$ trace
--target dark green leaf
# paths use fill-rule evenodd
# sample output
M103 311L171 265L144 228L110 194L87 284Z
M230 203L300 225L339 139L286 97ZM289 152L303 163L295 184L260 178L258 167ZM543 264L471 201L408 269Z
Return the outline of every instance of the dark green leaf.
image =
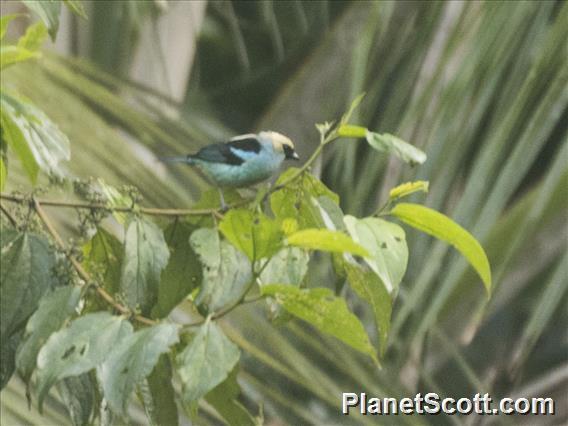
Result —
M380 277L390 294L398 287L406 271L408 260L408 249L404 230L398 225L381 219L369 217L370 218L359 219L348 215L343 219L352 238L360 244L369 252L370 256L364 259L374 272Z
M172 368L170 360L167 354L162 354L158 360L158 362L147 379L149 395L150 401L144 400L144 405L148 416L155 425L177 426L178 422L178 416L175 391L172 382Z
M9 381L13 374L16 368L16 364L15 360L17 349L23 337L23 330L19 330L6 338L2 337L0 348L0 390L2 390Z
M87 15L84 7L81 0L63 0L65 5L75 14L80 17L84 19L87 19Z
M202 288L196 300L196 304L205 306L208 312L213 312L237 301L241 298L252 278L251 266L246 256L227 241L220 241L217 231L205 227L196 231L191 235L190 244L198 255L203 267L203 281Z
M30 315L35 311L41 298L47 291L55 286L55 281L52 270L55 266L55 257L53 251L48 242L43 236L31 233L20 233L11 229L2 229L0 240L1 244L0 290L1 294L0 335L4 340L17 330L22 329Z
M253 261L266 257L270 257L280 249L282 245L282 231L278 221L271 219L260 213L254 213L248 210L242 209L228 211L218 227L223 234L233 245L246 254L249 259Z
M379 346L381 355L385 354L390 325L392 306L392 299L384 284L375 273L347 260L343 263L348 279L350 285L360 298L371 305L374 315L379 337Z
M162 232L156 225L143 218L135 217L128 222L125 236L124 257L122 264L120 288L130 309L140 309L144 315L148 315L158 299L158 288L162 270L166 267L169 257L169 251Z
M238 367L235 367L224 381L204 396L206 401L213 406L218 413L225 419L230 426L253 426L257 425L255 419L238 400L241 390L237 381Z
M421 205L406 203L401 203L396 205L391 214L409 225L417 229L449 243L453 246L466 258L476 271L481 278L485 286L488 296L491 292L491 272L489 262L486 254L479 242L466 230L446 216L439 212Z
M41 1L33 0L22 0L25 5L31 10L35 12L48 29L50 35L53 41L55 41L59 25L59 18L61 7L61 1L57 0L45 0Z
M45 114L30 103L21 101L3 92L0 94L1 112L1 120L3 136L10 148L15 151L31 181L35 183L39 169L49 174L60 176L64 174L59 165L61 161L70 159L70 153L69 140Z
M178 327L173 324L159 324L136 332L124 338L113 347L105 361L97 370L98 377L102 387L105 398L113 411L121 415L125 415L129 398L136 385L146 378L152 371L158 360L160 355L168 351L170 346L178 342Z
M123 248L121 242L115 237L103 228L99 227L93 238L83 246L84 266L92 275L100 279L99 283L111 294L118 292L120 286L121 268L123 253Z
M202 278L201 266L199 259L189 243L190 236L196 227L188 223L175 221L164 230L164 234L171 254L169 261L161 276L161 282L158 291L158 301L152 312L152 316L158 318L162 318L168 315L174 307L184 300L193 289L200 285Z
M386 133L382 134L367 131L366 137L367 141L372 147L378 151L396 155L404 161L412 165L417 164L421 164L425 162L427 157L425 153L419 149L395 136Z
M309 323L321 331L332 335L357 350L370 356L374 361L378 362L376 355L363 326L357 317L349 311L344 299L335 297L329 288L317 288L306 290L289 285L271 284L262 287L262 295L274 297L288 312Z
M41 411L44 399L52 385L63 378L80 375L89 371L103 362L109 356L109 350L132 334L133 328L129 322L118 316L114 316L107 312L98 312L83 316L71 322L69 326L51 335L38 354L37 363L37 378L38 406Z
M51 334L61 328L66 320L74 313L80 298L80 289L77 287L68 286L57 288L52 292L44 296L40 302L38 308L28 321L26 327L24 343L18 349L17 357L16 361L18 370L26 382L28 382L35 367L38 353Z
M78 376L67 377L58 383L56 387L65 405L74 426L85 426L90 424L89 421L95 406L96 397L95 390L97 385L92 378L90 374L85 373Z
M182 397L186 404L196 401L225 380L238 361L240 356L239 348L227 338L214 322L208 319L199 329L193 339L177 357L176 362L182 385Z

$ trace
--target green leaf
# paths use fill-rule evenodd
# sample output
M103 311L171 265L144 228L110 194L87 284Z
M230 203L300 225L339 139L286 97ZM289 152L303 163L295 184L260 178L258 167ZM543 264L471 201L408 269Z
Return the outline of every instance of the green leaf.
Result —
M371 147L372 147L378 151L394 154L410 165L421 164L425 162L427 157L423 151L393 135L387 133L381 134L367 131L366 138Z
M41 57L39 52L31 51L25 48L19 46L9 45L0 46L0 69L3 70L9 66L29 59Z
M240 352L237 346L229 340L215 323L208 319L199 329L193 339L177 357L178 372L182 383L182 398L186 404L196 401L225 380L240 358Z
M201 284L202 280L201 264L197 255L192 248L189 242L190 237L196 227L188 223L175 221L164 230L164 234L171 254L168 263L161 276L161 282L158 291L158 301L152 312L152 316L156 318L161 318L165 317L182 301L196 288Z
M23 336L23 330L19 330L11 335L6 337L7 338L2 337L2 342L0 346L0 391L4 388L12 376L16 368L15 360L17 349Z
M65 5L76 15L84 19L88 19L85 9L81 1L82 0L63 0Z
M140 217L133 217L128 223L125 236L124 249L124 256L122 264L120 287L128 306L132 309L140 309L143 315L148 315L158 299L158 288L162 270L166 267L169 257L169 251L162 232L156 225Z
M399 225L377 218L370 218L358 219L349 215L343 218L349 233L355 241L365 248L370 255L364 260L381 279L390 294L397 289L406 271L408 260L408 249L404 231Z
M107 205L112 208L123 207L131 207L134 203L131 197L123 193L113 186L105 182L103 178L98 178L97 183L100 187L102 192L107 199ZM113 211L112 213L114 218L121 224L124 225L127 221L128 216L126 213L118 211Z
M7 168L5 164L4 160L5 159L0 156L0 191L3 191L5 187L7 180Z
M203 228L196 231L191 235L190 242L193 249L198 255L203 268L203 282L201 290L195 301L198 306L203 305L208 312L213 312L240 300L252 279L251 265L246 256L227 241L220 241L218 233L213 229Z
M297 232L287 237L287 243L292 246L296 246L306 249L318 250L332 252L341 253L346 252L365 257L369 256L369 252L363 247L357 243L349 236L339 231L332 231L325 229L306 229Z
M371 344L363 326L357 317L349 311L344 299L334 296L331 290L324 288L317 288L306 290L298 288L294 286L278 284L272 284L261 287L262 295L273 297L290 313L314 326L322 332L330 334L357 350L370 356L374 361L378 363L374 348Z
M279 283L299 286L308 269L309 256L306 251L296 247L287 247L282 249L267 261L269 262L260 274L260 279L263 284Z
M90 424L91 415L96 405L96 394L97 384L87 372L78 376L74 376L68 377L59 382L56 387L64 403L74 426L82 426Z
M22 0L23 2L31 11L35 12L48 29L50 35L52 40L55 41L59 25L59 18L61 7L61 1L57 0L44 0L40 1L34 0Z
M253 426L257 425L255 419L248 411L238 400L241 390L237 381L238 367L237 365L225 380L204 396L206 401L213 406L218 413L225 419L230 426Z
M42 22L38 22L26 28L26 33L18 40L17 47L25 49L34 52L38 51L44 42L47 36L47 29Z
M148 376L154 368L161 354L168 352L170 346L178 342L178 326L173 324L160 324L140 330L127 336L111 349L110 353L104 362L97 370L97 374L102 387L104 396L112 410L118 414L125 416L129 398L135 386Z
M429 182L420 180L413 182L407 182L397 186L389 191L389 200L393 201L410 195L417 192L423 192L427 193L429 189Z
M316 178L308 173L303 173L302 175L279 190L274 192L270 197L270 203L272 211L278 220L283 220L289 218L293 218L297 220L301 229L310 228L326 227L321 215L320 205L318 201L321 197L325 196L335 204L339 204L339 197ZM289 168L280 176L275 185L276 186L287 180L298 172L298 168Z
M374 315L379 337L379 341L380 355L383 356L386 350L392 310L392 300L390 295L382 281L373 271L367 270L356 264L349 261L345 260L343 265L347 274L347 278L351 287L361 299L365 301L371 305Z
M61 177L64 173L59 166L61 161L70 159L70 153L69 140L45 114L30 103L23 102L3 92L0 94L1 114L1 123L4 137L10 148L14 150L20 159L25 170L32 182L36 182L38 170Z
M123 247L120 241L113 235L99 226L96 233L92 239L83 246L83 251L84 265L87 271L97 278L98 282L111 294L115 294L119 291L123 253Z
M479 242L466 230L446 216L441 213L421 205L408 203L400 203L395 206L391 212L391 214L407 224L415 228L439 239L447 242L453 246L464 256L477 272L484 284L488 295L490 295L492 283L490 265L486 254Z
M31 233L20 233L11 229L2 229L0 240L1 244L0 283L0 334L2 341L18 330L23 328L28 319L36 309L42 296L50 289L55 287L55 280L53 274L53 270L55 266L55 257L53 251L45 237Z
M145 410L154 425L161 425L174 426L178 425L178 414L176 402L176 396L172 381L172 368L170 360L167 354L161 354L156 365L147 379L150 402L144 399Z
M10 22L16 18L24 16L23 14L10 14L8 15L2 16L0 19L0 40L2 40L6 34L7 28Z
M253 262L264 257L270 257L280 249L282 245L282 231L279 222L271 219L261 213L254 213L248 210L242 209L230 210L224 217L219 226L220 230L223 234L233 245L246 254L249 259Z
M22 376L25 382L29 382L32 373L36 366L36 361L38 353L51 334L61 328L66 320L73 315L78 304L81 292L78 287L67 286L57 288L43 297L38 308L28 321L26 326L25 337L22 345L18 349L16 363L19 372Z
M52 334L40 351L37 358L37 376L38 405L41 413L43 401L52 385L63 378L80 375L89 371L101 364L109 355L109 351L133 332L132 325L121 317L112 315L107 312L98 312L85 315L71 322L68 327Z

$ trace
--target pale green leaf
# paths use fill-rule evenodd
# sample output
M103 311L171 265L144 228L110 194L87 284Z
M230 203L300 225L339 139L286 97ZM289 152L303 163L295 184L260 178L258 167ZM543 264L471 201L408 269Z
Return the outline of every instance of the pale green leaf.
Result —
M162 232L155 224L141 217L133 217L128 223L125 235L124 248L124 256L122 264L120 288L127 304L132 309L139 308L144 315L148 315L158 299L158 289L162 270L166 267L169 257L169 251Z
M425 163L426 159L426 155L423 151L393 135L387 133L381 134L367 131L366 138L371 147L379 151L396 155L404 161L412 165Z
M217 231L205 227L196 231L191 235L190 242L193 249L198 255L203 268L203 282L201 290L195 301L198 306L203 305L208 312L213 312L240 300L252 278L251 265L246 256L227 241L220 241Z
M183 351L176 358L178 371L182 384L182 397L185 403L196 401L225 380L240 358L240 352L237 346L228 339L214 322L207 320L199 329L197 333Z
M491 292L491 272L489 262L486 254L479 242L466 230L446 216L441 213L427 207L421 205L408 203L400 203L395 206L391 214L407 224L417 229L449 243L457 249L468 261L473 267L481 278L489 295Z
M71 322L68 327L52 334L40 351L37 358L37 380L38 406L41 411L44 399L52 385L61 379L86 373L99 365L108 357L110 349L133 333L132 325L121 317L112 315L107 312L98 312L85 315Z
M369 255L364 260L381 279L390 294L397 289L406 271L408 260L408 249L404 230L396 224L377 218L368 217L361 220L347 214L344 219L346 225L349 233L354 240L368 251Z
M32 51L22 47L13 45L4 45L0 47L0 69L3 70L9 66L29 59L36 58L40 57L40 53Z
M25 338L22 344L18 349L16 360L16 364L19 372L27 383L28 382L35 367L38 353L51 334L61 328L66 320L72 316L78 304L81 292L78 287L67 286L57 288L52 292L44 296L40 302L38 308L29 320L26 326Z
M384 284L374 272L349 261L345 260L343 265L347 274L347 278L351 287L363 301L369 303L372 308L379 337L379 342L380 354L384 355L387 343L391 317L392 307L392 299Z
M270 257L280 249L282 245L282 231L279 222L269 218L261 213L254 213L248 210L242 209L236 209L228 211L219 225L219 229L223 234L233 245L246 254L249 259L253 261L266 257Z
M350 237L342 232L323 229L303 229L287 237L286 241L289 245L299 247L306 249L317 250L339 253L348 252L360 256L369 256L369 252L362 246L356 242Z
M23 165L32 182L35 183L39 168L47 173L60 177L64 175L60 165L60 161L68 161L70 157L70 144L68 139L48 117L40 110L30 103L23 102L3 92L0 94L1 108L1 121L4 137L9 147L15 151Z
M308 269L309 256L306 251L296 247L287 247L282 249L268 260L268 263L261 273L260 279L263 284L279 283L282 284L299 285L302 281Z
M124 338L113 347L103 364L98 367L97 374L102 387L105 398L114 412L121 415L125 415L129 398L136 385L149 375L158 361L160 355L168 351L170 346L178 342L178 326L173 324L160 324L142 329Z
M26 49L32 52L39 50L42 45L47 37L47 29L42 22L37 22L27 28L25 34L18 40L17 47L20 48Z
M321 331L332 335L357 350L370 356L374 361L378 362L376 355L363 326L357 317L349 311L344 299L334 296L331 290L324 288L317 288L306 290L293 286L278 284L272 284L261 287L263 295L272 297L293 315L309 323Z
M423 192L427 193L429 189L429 181L420 181L408 182L401 184L390 190L389 195L389 199L392 201L405 197L417 192Z
M50 35L52 40L55 41L55 40L59 26L59 18L61 7L61 1L57 0L44 0L40 1L36 0L22 0L25 5L31 10L35 12L48 29Z
M97 179L97 183L107 200L107 205L112 208L121 207L131 207L134 203L131 197L123 193L113 186L107 183L101 178ZM117 211L112 212L114 218L121 224L123 225L126 223L128 215L126 213Z

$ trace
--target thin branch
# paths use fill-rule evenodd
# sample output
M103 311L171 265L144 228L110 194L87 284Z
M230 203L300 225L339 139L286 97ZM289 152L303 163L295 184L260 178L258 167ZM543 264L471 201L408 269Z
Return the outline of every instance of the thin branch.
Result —
M16 228L17 226L17 222L12 214L1 204L0 205L0 210L6 217L12 225L12 226Z
M72 264L80 277L88 284L94 282L88 273L74 256L67 250L64 242L61 237L52 224L47 215L41 206L41 202L37 198L32 198L33 207L49 233L53 238L59 247L65 252L66 256ZM98 285L95 285L96 291L105 301L122 314L131 316L131 311L126 307L117 302L106 290ZM156 324L156 321L150 319L139 315L133 315L132 318L141 323L148 325L152 325Z

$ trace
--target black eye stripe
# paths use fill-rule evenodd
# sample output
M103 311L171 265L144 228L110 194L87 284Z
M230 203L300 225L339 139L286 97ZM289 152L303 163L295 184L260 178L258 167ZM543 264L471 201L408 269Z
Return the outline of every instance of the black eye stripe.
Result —
M286 156L289 156L293 154L294 150L289 145L285 145L284 143L283 147L284 153Z

